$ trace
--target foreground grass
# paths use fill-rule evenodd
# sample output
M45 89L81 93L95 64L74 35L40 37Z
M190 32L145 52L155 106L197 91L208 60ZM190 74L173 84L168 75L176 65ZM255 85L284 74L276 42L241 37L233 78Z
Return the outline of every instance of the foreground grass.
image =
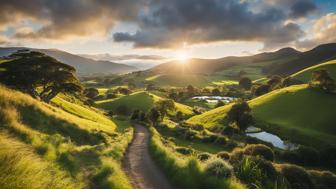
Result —
M297 85L278 90L272 92L252 100L249 103L252 109L252 113L259 123L262 128L276 133L280 136L301 143L320 147L326 145L336 145L335 140L336 129L333 125L336 114L334 108L336 105L335 95L325 93L325 92L314 89L310 89L307 85ZM202 124L208 128L220 125L223 119L233 104L231 104L206 112L203 114L192 117L186 122L193 124Z
M50 163L44 160L35 154L33 149L30 146L11 138L8 134L1 132L0 137L0 180L0 184L1 188L6 189L20 188L25 189L38 189L42 188L49 189L74 189L80 187L84 187L72 179L67 177L66 173L57 168L50 165Z
M190 188L197 189L210 188L214 189L225 188L232 188L239 189L246 188L233 178L229 179L220 179L212 176L208 176L204 173L203 168L203 164L199 162L196 158L190 158L186 159L176 154L173 149L169 148L166 144L164 144L158 132L153 128L150 129L152 136L149 143L149 147L151 155L154 159L164 171L173 184L181 188L189 189Z
M23 174L18 176L17 180L11 181L7 179L13 179L4 174L0 174L0 182L8 183L0 186L3 188L21 188L16 186L21 185L22 181L29 188L36 183L37 188L49 188L41 186L44 184L49 185L52 188L119 188L130 189L131 185L128 179L120 167L122 157L132 137L133 131L127 120L121 120L122 125L119 130L119 126L100 113L80 105L68 102L62 101L58 104L61 108L57 108L41 102L19 92L16 92L0 86L0 141L3 143L1 150L6 149L0 153L1 163L5 164L8 175ZM23 146L29 152L7 149L2 147L9 143L19 146ZM84 116L78 117L79 112L82 112ZM32 167L26 162L34 162ZM53 185L53 180L58 183ZM45 181L50 179L49 184Z

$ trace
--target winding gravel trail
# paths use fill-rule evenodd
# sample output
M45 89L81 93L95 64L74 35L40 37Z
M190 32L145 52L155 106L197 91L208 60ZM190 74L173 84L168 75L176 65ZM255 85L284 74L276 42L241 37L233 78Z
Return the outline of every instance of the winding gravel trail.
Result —
M157 167L155 163L152 159L149 153L148 148L148 144L150 136L148 129L143 126L139 125L134 125L135 131L133 140L129 147L125 156L124 162L124 169L131 181L134 189L174 189L165 176L161 170Z

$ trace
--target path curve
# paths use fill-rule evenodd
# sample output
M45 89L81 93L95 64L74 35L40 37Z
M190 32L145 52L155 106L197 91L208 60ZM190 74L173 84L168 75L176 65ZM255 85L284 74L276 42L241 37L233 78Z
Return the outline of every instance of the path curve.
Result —
M174 189L165 176L161 170L157 167L155 163L152 159L149 153L148 148L148 144L150 136L148 129L141 125L135 124L134 127L135 131L133 140L128 149L125 156L124 162L124 169L127 175L130 179L132 183L134 189Z

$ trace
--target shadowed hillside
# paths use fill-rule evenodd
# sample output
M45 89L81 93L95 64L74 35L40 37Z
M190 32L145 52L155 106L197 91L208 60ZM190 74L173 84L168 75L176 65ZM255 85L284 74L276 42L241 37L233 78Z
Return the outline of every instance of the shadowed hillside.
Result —
M122 64L120 64L108 61L97 61L92 59L86 58L63 51L52 49L32 49L32 50L44 53L49 56L53 57L59 61L72 66L77 69L77 74L80 75L104 74L126 73L137 70L135 67ZM28 49L26 48L16 47L18 48L12 47L14 48L0 48L0 57L3 56L7 56L21 49Z

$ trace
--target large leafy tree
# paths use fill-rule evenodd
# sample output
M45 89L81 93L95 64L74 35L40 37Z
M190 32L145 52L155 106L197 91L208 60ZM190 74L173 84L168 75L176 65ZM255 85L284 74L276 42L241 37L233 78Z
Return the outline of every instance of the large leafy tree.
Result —
M328 71L324 69L321 69L313 71L312 76L311 83L310 81L310 86L315 87L319 87L327 92L331 93L335 92L336 88L336 84L334 79L330 76Z
M22 91L27 93L36 98L39 98L47 103L59 93L73 93L81 91L82 87L79 81L74 74L76 69L71 66L62 63L51 57L39 52L30 51L26 50L21 50L14 53L7 58L12 59L4 63L0 64L0 82L8 86Z
M248 127L249 126L254 123L254 120L251 114L251 109L248 104L247 102L244 101L240 102L235 103L227 114L227 118L230 123L235 123L241 131L245 131Z

